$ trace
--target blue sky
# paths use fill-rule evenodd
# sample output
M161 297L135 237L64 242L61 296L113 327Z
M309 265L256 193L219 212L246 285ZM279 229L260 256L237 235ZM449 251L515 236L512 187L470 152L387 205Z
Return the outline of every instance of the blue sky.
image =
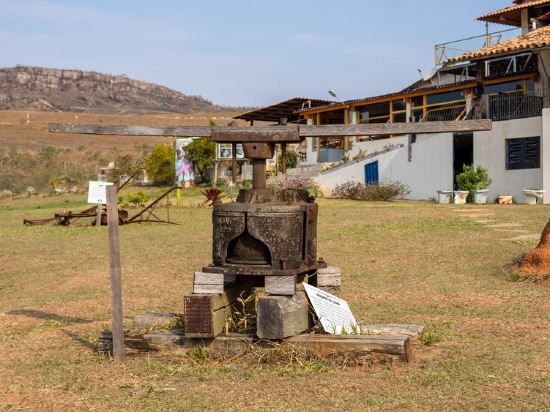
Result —
M7 67L19 64L101 71L158 83L188 94L199 94L218 104L252 106L269 104L294 96L329 98L326 90L335 89L341 99L359 98L398 90L419 79L418 68L428 73L433 65L433 48L434 44L484 33L484 24L475 20L478 15L510 5L512 0L350 0L342 2L323 0L209 0L159 0L155 1L125 0L0 0L0 66ZM506 26L491 25L492 30L506 29Z

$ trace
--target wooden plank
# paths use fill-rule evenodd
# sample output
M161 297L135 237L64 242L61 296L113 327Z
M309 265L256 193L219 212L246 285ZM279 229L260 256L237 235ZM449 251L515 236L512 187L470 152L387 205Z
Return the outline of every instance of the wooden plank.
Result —
M422 333L424 329L423 325L395 324L370 324L362 323L358 325L360 329L362 334L369 335L397 335L415 337L419 337Z
M120 125L78 124L67 124L53 123L49 125L49 132L82 134L140 136L178 136L211 137L218 142L264 142L287 143L299 143L306 137L324 137L345 138L345 136L365 136L388 135L444 133L482 131L488 131L492 129L492 120L478 120L380 124L336 125L301 125L298 129L295 125L283 126L249 127L154 126Z
M329 267L325 268L317 270L317 287L341 287L341 272L340 268L334 267Z
M293 125L289 125L285 126L250 127L214 127L212 130L212 139L217 142L235 143L244 142L276 142L300 143L302 139L300 137L297 126Z
M362 359L366 360L370 359L385 360L389 359L407 363L412 360L412 352L410 340L408 336L367 336L317 335L310 334L296 336L285 340L284 344L292 345L298 348L310 350L320 356L327 357L334 357L340 355L346 356L347 359L351 355L358 360Z
M115 186L107 186L106 190L107 198L107 215L109 246L110 275L111 289L112 321L113 347L113 356L116 361L124 361L124 339L123 322L122 299L121 274L120 252L119 231L119 223L118 206L117 191Z
M297 281L296 276L265 276L265 293L272 295L294 296L296 293L296 285Z
M193 287L193 293L196 294L220 294L224 292L224 284L204 284L206 285L200 284L194 284Z
M151 136L181 136L204 137L210 137L212 133L212 127L208 126L153 126L131 125L112 125L90 124L77 124L55 123L49 123L49 132L62 133L87 134L106 135Z
M309 304L305 292L299 290L294 297L281 296L262 296L256 301L257 323L257 334L260 339L282 339L302 333L308 330L310 326Z
M357 136L391 135L414 134L449 133L459 132L488 131L492 129L492 124L491 120L468 120L464 121L426 122L411 123L373 124L347 125L325 125L317 126L301 125L299 133L301 137L332 137Z
M236 281L236 275L231 275L220 273L212 273L198 272L194 272L194 285L222 285L231 283Z

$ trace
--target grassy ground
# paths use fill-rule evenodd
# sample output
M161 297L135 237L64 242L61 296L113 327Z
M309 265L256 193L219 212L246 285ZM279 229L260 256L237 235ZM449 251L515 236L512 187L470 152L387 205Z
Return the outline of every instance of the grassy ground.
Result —
M0 403L6 410L26 407L35 410L355 410L542 410L550 408L550 287L530 282L510 282L502 267L535 245L536 241L507 240L523 234L539 234L550 215L549 207L507 206L442 206L418 202L372 203L320 200L319 241L320 256L343 270L343 297L348 301L360 321L428 324L434 346L415 345L416 359L412 365L358 369L340 369L321 364L255 366L232 363L190 361L182 355L131 358L123 365L116 365L91 351L100 330L110 325L106 228L70 227L22 227L23 217L50 217L56 210L77 210L85 205L82 196L9 201L0 203ZM182 295L191 289L191 273L210 261L211 210L196 207L199 198L196 192L185 199L183 207L171 209L171 215L181 226L133 225L121 228L125 317L129 322L134 315L150 310L182 311ZM493 227L503 224L517 224L521 226Z

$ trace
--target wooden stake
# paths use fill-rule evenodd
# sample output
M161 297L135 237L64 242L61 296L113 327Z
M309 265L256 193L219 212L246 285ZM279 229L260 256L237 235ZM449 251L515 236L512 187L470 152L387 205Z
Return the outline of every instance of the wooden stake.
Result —
M101 227L101 222L102 212L103 208L101 204L99 204L97 205L96 214L96 227Z
M123 325L122 302L121 273L119 236L119 221L117 199L117 191L115 185L111 185L106 187L107 197L107 216L109 240L110 269L111 291L112 317L113 347L113 354L115 361L124 361L124 336Z

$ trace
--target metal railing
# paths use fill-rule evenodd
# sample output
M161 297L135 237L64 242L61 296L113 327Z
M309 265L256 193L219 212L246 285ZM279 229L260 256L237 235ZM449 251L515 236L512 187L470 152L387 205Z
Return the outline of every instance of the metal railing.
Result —
M458 104L460 105L455 105L440 107L434 109L428 110L421 120L422 122L445 121L455 121L460 120L464 117L466 110L466 104Z
M488 96L488 110L487 117L493 121L497 121L517 119L541 116L544 104L544 100L542 94L535 92L514 92L512 93L504 93Z
M472 51L492 46L498 44L503 41L521 34L521 29L513 28L514 29L509 29L466 38L436 45L435 48L435 62L436 68L441 67L447 60Z

